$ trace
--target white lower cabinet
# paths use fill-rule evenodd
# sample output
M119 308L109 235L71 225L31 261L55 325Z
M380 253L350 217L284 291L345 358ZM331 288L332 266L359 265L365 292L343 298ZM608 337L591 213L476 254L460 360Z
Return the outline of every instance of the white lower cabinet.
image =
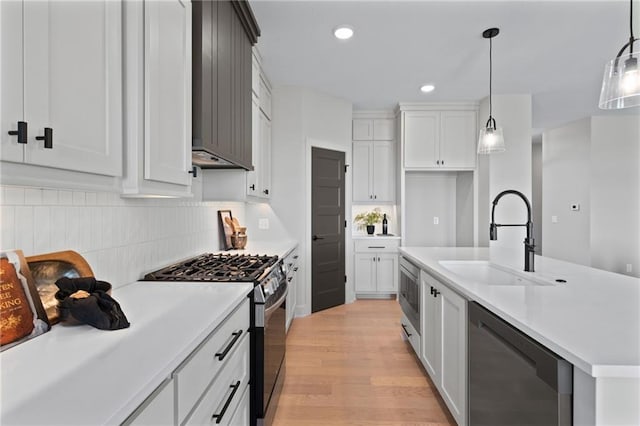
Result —
M128 419L124 422L123 426L167 426L175 424L174 395L174 384L173 379L166 379Z
M397 249L400 240L391 239L387 240L383 239L364 239L355 241L355 291L358 296L371 296L392 294L397 292L399 275Z
M244 299L239 305L182 363L133 413L123 425L200 425L209 424L247 426L249 417L250 340L248 331L250 322L249 299Z
M421 289L422 293L421 314L422 336L421 360L454 418L459 425L467 425L467 365L466 361L467 349L467 301L462 297L424 271L421 271Z

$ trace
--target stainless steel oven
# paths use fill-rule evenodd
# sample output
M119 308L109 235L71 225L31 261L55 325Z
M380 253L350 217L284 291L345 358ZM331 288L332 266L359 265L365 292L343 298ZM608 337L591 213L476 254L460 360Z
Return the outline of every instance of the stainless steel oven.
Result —
M252 409L255 413L256 424L260 426L271 425L275 414L285 375L286 329L286 298L288 291L286 277L279 262L266 280L265 285L255 287L254 291L255 315L255 325L252 335L255 340L255 347L263 347L263 352L256 351L253 362L255 375L254 379L255 389L254 405Z
M420 269L404 257L400 257L400 283L399 302L403 312L407 318L411 323L418 334L421 335L420 318L420 300L421 296L420 283Z

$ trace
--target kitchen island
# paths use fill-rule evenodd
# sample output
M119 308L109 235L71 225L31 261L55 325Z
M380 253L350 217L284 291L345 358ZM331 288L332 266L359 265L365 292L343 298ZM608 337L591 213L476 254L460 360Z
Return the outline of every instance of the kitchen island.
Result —
M399 252L466 300L477 302L502 319L567 360L574 365L574 424L640 424L640 410L637 403L640 398L640 279L634 278L536 255L536 272L530 273L534 279L546 281L549 285L525 285L513 286L487 285L478 278L460 276L445 266L451 261L486 261L517 270L522 270L522 253L502 252L485 248L440 248L402 247Z
M198 347L206 339L241 305L248 305L247 298L253 287L252 283L135 282L115 289L112 295L119 303L131 324L129 328L113 331L98 330L86 325L70 326L63 324L55 325L50 332L0 353L1 379L2 386L0 424L42 424L77 425L119 424L126 420Z

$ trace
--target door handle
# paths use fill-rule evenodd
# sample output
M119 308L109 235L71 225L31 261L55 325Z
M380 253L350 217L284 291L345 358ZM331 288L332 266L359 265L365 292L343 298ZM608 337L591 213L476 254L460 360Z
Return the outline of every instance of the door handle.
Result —
M44 130L44 136L36 136L35 139L38 140L43 140L44 142L44 148L48 149L52 149L53 147L53 134L52 136L53 130L49 127L45 127Z
M17 124L17 130L12 130L8 131L8 134L13 136L17 136L17 143L23 144L27 144L27 122L22 121L18 121Z
M314 241L324 239L324 237L320 237L316 235L313 235L312 240Z

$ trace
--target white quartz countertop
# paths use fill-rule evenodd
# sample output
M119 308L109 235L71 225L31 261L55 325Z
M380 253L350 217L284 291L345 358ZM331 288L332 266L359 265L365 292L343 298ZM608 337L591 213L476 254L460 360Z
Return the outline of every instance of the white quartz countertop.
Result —
M376 234L372 235L364 234L354 234L353 236L352 234L352 239L356 240L386 240L393 239L398 240L402 238L398 235L384 235Z
M247 296L252 289L252 283L137 282L114 289L112 296L118 301L131 324L130 328L114 331L99 330L87 325L69 326L62 324L55 325L49 332L0 353L1 404L0 425L25 424L79 425L118 424L124 421L144 400Z
M566 283L554 285L490 286L471 279L460 277L442 266L438 261L457 260L489 260L497 264L522 270L523 251L518 252L516 257L485 248L444 248L400 247L400 253L468 299L477 302L593 377L640 377L640 279L539 256L535 256L535 276L566 279Z

